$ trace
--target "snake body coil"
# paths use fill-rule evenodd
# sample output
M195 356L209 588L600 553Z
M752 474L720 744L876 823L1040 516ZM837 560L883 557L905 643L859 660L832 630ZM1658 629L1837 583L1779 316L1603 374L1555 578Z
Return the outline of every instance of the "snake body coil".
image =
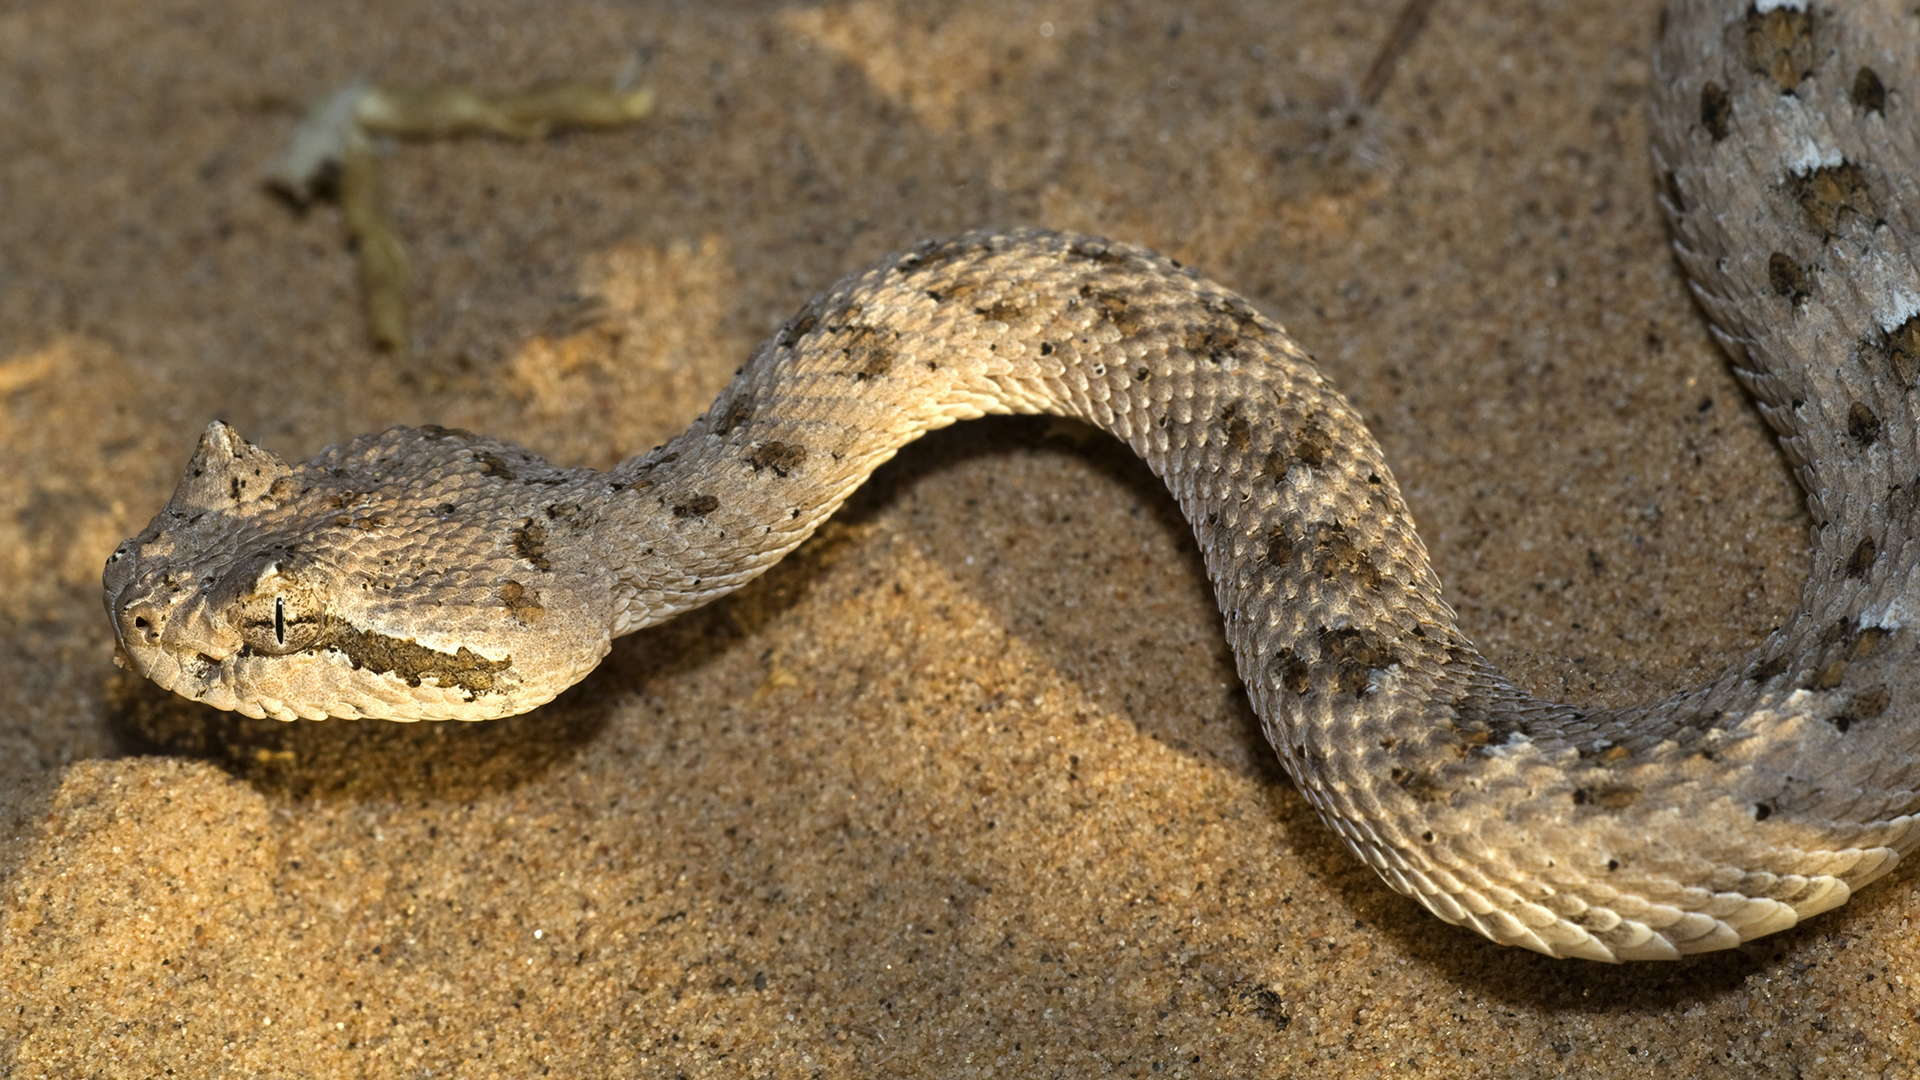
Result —
M1039 232L974 233L885 260L820 294L757 352L707 413L670 444L604 472L563 470L494 439L429 427L366 436L293 467L213 424L168 507L109 560L104 584L125 659L177 693L256 716L482 720L535 708L595 667L614 638L735 590L804 540L877 466L924 432L980 414L1045 412L1082 418L1126 441L1166 482L1194 526L1250 699L1285 767L1331 827L1396 889L1496 941L1561 955L1619 961L1725 948L1840 904L1919 840L1916 502L1920 489L1920 270L1916 270L1916 19L1892 4L1680 3L1671 10L1656 59L1655 148L1678 249L1704 308L1807 488L1815 553L1798 612L1753 655L1701 688L1649 706L1593 712L1535 699L1511 686L1461 635L1378 445L1304 352L1245 300L1155 253L1091 238Z

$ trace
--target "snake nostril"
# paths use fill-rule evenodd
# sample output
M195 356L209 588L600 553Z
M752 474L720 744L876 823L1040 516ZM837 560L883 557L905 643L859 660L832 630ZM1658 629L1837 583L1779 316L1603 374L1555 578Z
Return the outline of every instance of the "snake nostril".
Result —
M133 610L126 612L122 623L127 638L151 643L158 641L160 636L158 615L148 605L141 605Z

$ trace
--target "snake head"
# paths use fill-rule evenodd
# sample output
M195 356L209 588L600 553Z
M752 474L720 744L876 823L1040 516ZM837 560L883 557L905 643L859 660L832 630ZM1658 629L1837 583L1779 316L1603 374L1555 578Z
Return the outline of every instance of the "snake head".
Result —
M275 455L247 442L234 428L217 420L205 430L172 497L141 533L122 544L108 559L103 575L107 606L117 635L116 661L186 696L260 715L240 701L225 673L242 657L283 655L311 645L325 627L325 596L333 578L326 568L291 551L255 543L248 521L258 519L261 506L284 503L299 486L295 470Z
M143 531L117 548L102 573L106 602L117 637L116 661L185 697L257 717L302 718L481 719L524 711L552 697L595 665L607 649L609 584L541 544L564 525L546 515L560 473L503 444L438 429L397 429L328 450L312 462L293 467L218 421L207 428L171 500Z

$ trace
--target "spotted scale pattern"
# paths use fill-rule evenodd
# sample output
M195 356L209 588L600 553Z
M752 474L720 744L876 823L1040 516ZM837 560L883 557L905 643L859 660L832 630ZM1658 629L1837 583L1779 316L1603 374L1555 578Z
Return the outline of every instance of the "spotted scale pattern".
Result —
M1663 958L1735 945L1833 907L1892 866L1916 841L1915 503L1920 487L1920 275L1916 266L1916 17L1891 3L1678 2L1670 8L1656 57L1655 154L1678 251L1703 308L1807 488L1815 558L1798 612L1756 652L1704 687L1642 707L1592 712L1527 697L1496 673L1458 630L1380 447L1307 355L1251 303L1156 253L1095 238L1034 231L973 233L888 258L817 296L755 353L709 411L673 442L606 472L555 469L522 450L467 432L395 428L291 467L215 423L166 509L111 559L104 578L124 660L179 693L254 715L482 719L535 708L597 665L611 639L737 589L805 539L880 464L925 431L993 412L1077 416L1118 436L1163 477L1196 531L1244 684L1281 762L1328 824L1395 889L1498 942L1600 960Z

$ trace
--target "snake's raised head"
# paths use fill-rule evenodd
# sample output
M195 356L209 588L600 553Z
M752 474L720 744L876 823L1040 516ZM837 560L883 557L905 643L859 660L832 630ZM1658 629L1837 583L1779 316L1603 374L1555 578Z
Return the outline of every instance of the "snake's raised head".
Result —
M444 429L397 429L330 449L308 464L291 466L217 421L207 428L171 500L144 530L115 550L102 574L107 606L119 641L116 660L183 696L258 717L299 718L483 719L523 711L550 698L595 664L606 650L606 600L607 587L592 572L561 564L541 546L559 473L522 450Z

